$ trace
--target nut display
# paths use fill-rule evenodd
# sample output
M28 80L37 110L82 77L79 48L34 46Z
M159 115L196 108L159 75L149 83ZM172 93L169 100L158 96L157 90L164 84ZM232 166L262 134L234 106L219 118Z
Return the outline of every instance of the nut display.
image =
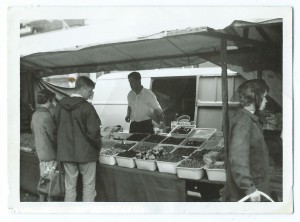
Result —
M212 164L209 164L208 167L210 169L225 169L225 163L223 162L216 162Z
M187 134L191 132L192 128L188 127L181 126L176 128L172 131L172 133L179 134Z
M195 159L188 159L184 160L180 163L178 167L194 168L203 168L201 167L205 166L205 162L203 161L199 161Z
M171 152L174 148L174 146L159 146L161 147L157 147L149 149L143 152L137 153L136 156L139 159L150 160L154 160L161 156L165 155Z
M184 138L169 137L165 139L162 143L163 144L169 144L178 145L186 138Z
M159 143L166 138L166 136L156 135L151 135L151 136L145 139L144 141L147 142L155 143Z
M205 142L203 141L189 141L184 145L186 146L190 146L199 147Z
M134 133L134 134L130 136L125 140L136 141L140 141L144 139L146 137L150 135L148 134L138 133Z
M116 144L111 148L115 149L119 149L117 148L124 150L129 150L133 145L134 147L135 143L118 143Z
M189 159L193 159L198 161L202 161L203 160L203 156L208 153L209 153L209 150L203 149L199 151L197 151L191 154L191 157L190 155Z
M157 161L174 162L178 162L184 159L184 156L188 156L197 149L195 148L188 148L180 147L171 153L158 157Z
M127 150L127 151L119 153L117 156L124 157L132 158L136 156L137 152L133 150Z

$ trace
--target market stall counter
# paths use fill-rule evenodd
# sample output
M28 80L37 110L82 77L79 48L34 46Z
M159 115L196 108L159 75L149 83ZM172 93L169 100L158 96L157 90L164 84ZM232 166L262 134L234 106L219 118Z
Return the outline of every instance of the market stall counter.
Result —
M96 201L115 202L163 202L177 202L186 201L186 185L185 180L177 178L177 175L140 170L135 168L133 169L125 168L116 166L104 165L97 163L96 187L97 193ZM39 178L39 171L37 154L33 153L21 151L20 156L20 189L21 189L33 194L37 194L36 190ZM81 190L80 179L79 177L78 186L78 190ZM81 193L77 192L80 200Z

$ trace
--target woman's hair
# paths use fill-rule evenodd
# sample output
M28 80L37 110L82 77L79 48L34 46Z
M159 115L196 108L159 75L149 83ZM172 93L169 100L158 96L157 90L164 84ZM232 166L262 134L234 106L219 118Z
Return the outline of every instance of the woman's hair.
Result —
M49 100L51 103L56 96L55 93L54 93L47 89L43 89L39 91L37 95L37 103L40 104L44 104L48 102Z
M238 89L238 92L240 104L242 107L249 106L249 105L254 103L255 107L256 112L257 111L261 105L263 99L263 95L264 93L269 91L269 88L265 81L261 79L252 79L254 80L249 80L244 82Z
M77 80L75 84L75 89L79 89L83 87L94 88L95 88L95 83L89 78L85 76L80 76Z

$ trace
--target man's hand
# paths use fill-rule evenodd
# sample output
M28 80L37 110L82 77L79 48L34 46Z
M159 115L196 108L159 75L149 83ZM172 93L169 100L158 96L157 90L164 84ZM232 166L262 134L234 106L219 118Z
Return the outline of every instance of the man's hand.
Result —
M130 122L130 117L128 116L126 116L125 119L126 122Z
M255 191L249 195L250 200L252 201L250 202L260 202L261 198L261 196L258 192L258 190Z

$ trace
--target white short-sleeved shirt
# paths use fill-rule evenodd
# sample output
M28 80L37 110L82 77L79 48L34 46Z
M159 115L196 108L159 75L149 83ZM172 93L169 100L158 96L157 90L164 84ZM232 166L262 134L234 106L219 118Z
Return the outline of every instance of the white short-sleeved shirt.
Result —
M127 100L128 100L128 104L131 108L131 114L130 118L132 121L136 121L138 122L150 119L154 118L153 117L153 111L156 109L161 109L161 108L154 93L151 90L143 88L139 94L137 94L132 90L128 93Z

